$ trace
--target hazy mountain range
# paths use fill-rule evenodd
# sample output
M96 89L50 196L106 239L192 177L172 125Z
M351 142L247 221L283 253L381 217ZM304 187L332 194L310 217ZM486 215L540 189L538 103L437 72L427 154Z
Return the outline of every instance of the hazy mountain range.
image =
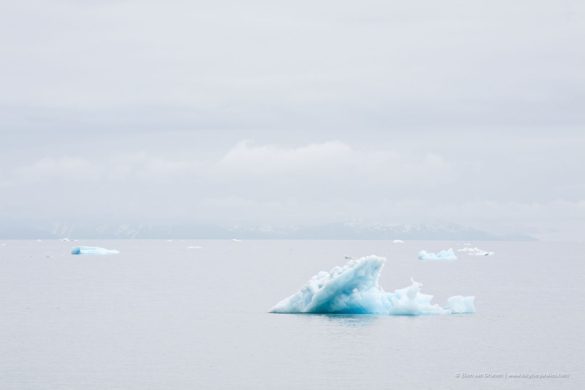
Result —
M179 225L149 224L115 224L89 225L81 223L67 223L60 222L42 225L23 225L13 224L9 227L0 227L0 238L9 239L40 239L63 238L108 239L261 239L361 239L444 240L532 240L535 238L522 234L495 234L467 226L451 224L368 224L348 222L311 226L227 226L184 224Z

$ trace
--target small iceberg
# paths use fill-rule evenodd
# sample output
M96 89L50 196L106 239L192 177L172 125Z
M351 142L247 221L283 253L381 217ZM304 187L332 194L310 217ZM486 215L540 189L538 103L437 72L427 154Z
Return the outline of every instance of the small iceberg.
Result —
M462 252L472 256L491 256L495 254L495 252L491 251L486 251L482 249L475 247L466 247L458 249L458 252Z
M201 249L204 247L200 246L188 246L187 249Z
M119 254L119 251L114 249L107 249L99 247L98 247L79 246L81 247L76 247L72 248L71 253L73 255L104 255Z
M394 245L395 244L403 244L404 242L405 241L398 239L396 239L392 241Z
M449 249L440 251L435 253L422 250L418 253L418 259L424 261L453 261L458 259L453 249L449 248Z
M459 296L453 296L449 298L446 307L451 313L456 314L472 313L475 312L474 299L476 297L470 296L463 296L457 295Z
M321 271L310 279L301 290L278 303L271 309L271 313L306 313L400 315L454 314L475 312L474 296L452 296L445 307L431 303L433 296L419 292L423 285L411 279L411 285L393 292L386 292L379 285L379 278L386 258L372 255L355 260L350 260L346 265L335 267L329 272Z

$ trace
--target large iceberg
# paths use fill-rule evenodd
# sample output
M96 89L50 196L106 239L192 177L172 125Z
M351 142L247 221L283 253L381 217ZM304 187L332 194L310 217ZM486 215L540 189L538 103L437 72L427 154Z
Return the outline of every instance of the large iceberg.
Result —
M118 254L119 252L118 250L112 249L107 249L99 247L79 246L80 247L76 247L72 248L71 253L73 255L103 255Z
M474 297L455 296L448 299L448 304L444 307L431 303L433 296L419 292L422 284L411 279L411 285L393 292L385 292L379 285L379 279L385 258L372 255L355 260L350 260L346 265L336 267L328 272L322 271L311 278L301 290L278 303L270 311L274 313L320 313L343 314L408 315L471 313L475 312Z
M418 259L425 261L450 261L457 260L457 257L452 248L448 248L450 249L440 251L435 253L422 250L418 253Z

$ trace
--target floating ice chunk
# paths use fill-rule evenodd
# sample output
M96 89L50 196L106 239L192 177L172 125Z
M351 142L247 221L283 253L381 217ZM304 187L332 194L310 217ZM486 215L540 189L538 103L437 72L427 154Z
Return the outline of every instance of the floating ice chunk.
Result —
M242 240L240 239L233 238L232 241L235 242L242 242Z
M402 244L405 242L402 240L397 239L392 241L394 244Z
M452 248L447 249L449 250L442 250L436 253L430 252L424 251L426 250L421 250L418 254L418 259L425 261L450 261L457 260L457 257L454 252Z
M79 246L81 247L76 247L72 248L71 253L71 254L76 255L104 255L117 254L120 252L117 250L112 250L99 247L98 247Z
M447 314L450 312L436 304L432 304L433 295L423 294L419 292L422 284L411 279L411 286L401 289L395 290L393 294L387 294L392 305L390 309L390 314L397 315L411 315L434 314Z
M447 308L450 312L454 314L469 313L475 313L475 307L474 303L475 297L473 296L457 296L453 296L448 299Z
M473 297L454 297L453 306L442 307L437 304L431 303L433 296L420 293L421 284L412 280L410 286L390 292L385 292L379 285L379 279L385 259L373 255L366 257L349 261L345 266L335 267L329 272L321 271L310 279L301 290L278 303L270 311L274 313L319 313L352 314L405 315L445 314L465 312L473 312ZM462 300L467 305L462 308L457 303Z
M187 249L202 249L202 246L188 246Z
M65 242L69 242L72 240L67 237L63 237L65 238L61 238L60 241Z
M495 252L491 251L486 251L476 247L465 247L457 250L458 252L462 252L473 256L491 256L495 254Z

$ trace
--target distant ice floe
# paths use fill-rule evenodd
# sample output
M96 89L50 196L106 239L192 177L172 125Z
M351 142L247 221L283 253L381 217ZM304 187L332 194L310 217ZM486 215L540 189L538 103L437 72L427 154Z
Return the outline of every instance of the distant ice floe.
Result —
M232 241L235 242L242 242L242 240L240 239L233 238Z
M457 250L459 252L465 253L472 256L491 256L495 254L495 252L491 251L486 251L482 249L475 247L465 247Z
M391 241L395 244L403 244L404 242L403 240L398 239Z
M187 249L201 249L204 247L200 246L188 246Z
M448 248L450 249L440 251L435 253L422 250L418 253L418 259L424 261L453 261L458 259L455 253L452 248Z
M321 271L310 279L301 290L278 303L270 311L274 313L310 313L349 314L404 315L454 314L475 312L474 296L452 296L445 307L431 303L433 296L419 292L422 284L411 279L411 285L393 292L385 292L379 285L379 279L385 258L372 255L355 260L350 260L346 265L335 267L329 272Z
M98 247L79 246L81 247L76 247L72 248L71 253L73 255L104 255L119 254L119 251L114 249L107 249L99 247Z

